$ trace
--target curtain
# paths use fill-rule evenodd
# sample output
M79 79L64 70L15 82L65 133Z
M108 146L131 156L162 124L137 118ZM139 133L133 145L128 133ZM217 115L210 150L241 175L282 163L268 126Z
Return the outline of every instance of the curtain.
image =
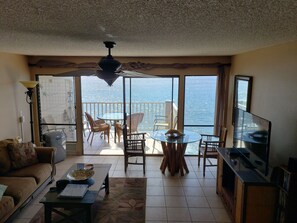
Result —
M217 95L216 100L217 98L216 109L215 123L214 130L214 134L218 135L221 126L226 126L228 98L228 93L229 73L229 66L226 66L222 65L218 67L218 80L217 85L218 83L217 91Z

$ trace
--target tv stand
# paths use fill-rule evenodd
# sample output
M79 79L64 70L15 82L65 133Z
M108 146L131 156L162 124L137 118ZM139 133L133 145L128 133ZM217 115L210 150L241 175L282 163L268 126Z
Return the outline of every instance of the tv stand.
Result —
M219 148L218 152L217 185L216 189L217 193L222 199L234 223L255 223L259 222L264 223L268 223L275 222L275 211L277 196L277 188L258 173L255 169L250 167L240 155L234 151L234 148Z

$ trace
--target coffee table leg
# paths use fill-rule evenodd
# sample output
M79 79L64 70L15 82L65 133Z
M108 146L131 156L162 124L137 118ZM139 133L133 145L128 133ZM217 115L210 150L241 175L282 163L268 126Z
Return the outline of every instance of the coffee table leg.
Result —
M108 194L109 194L109 175L108 173L105 179L105 193Z
M51 223L51 216L52 208L46 205L44 207L45 212L44 217L44 222L47 223Z

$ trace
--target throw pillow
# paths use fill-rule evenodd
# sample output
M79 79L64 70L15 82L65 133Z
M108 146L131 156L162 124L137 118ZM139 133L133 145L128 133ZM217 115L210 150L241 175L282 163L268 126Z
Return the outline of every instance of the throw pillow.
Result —
M18 142L13 139L5 139L0 141L0 175L4 175L10 170L11 166L10 158L9 155L7 147L8 144L12 143L16 143Z
M2 198L5 191L7 187L8 186L4 185L0 184L0 202Z
M9 144L8 146L8 150L10 157L11 161L11 165L12 169L17 169L35 164L36 163L38 163L37 154L33 145L31 142L29 142L27 143Z

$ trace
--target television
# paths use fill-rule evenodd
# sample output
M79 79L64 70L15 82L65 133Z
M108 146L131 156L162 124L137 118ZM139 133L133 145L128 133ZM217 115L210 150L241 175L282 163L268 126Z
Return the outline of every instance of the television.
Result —
M235 107L235 112L233 142L233 147L237 149L241 155L248 166L255 169L266 176L268 175L269 156L269 152L271 129L271 122L265 119L243 110Z

